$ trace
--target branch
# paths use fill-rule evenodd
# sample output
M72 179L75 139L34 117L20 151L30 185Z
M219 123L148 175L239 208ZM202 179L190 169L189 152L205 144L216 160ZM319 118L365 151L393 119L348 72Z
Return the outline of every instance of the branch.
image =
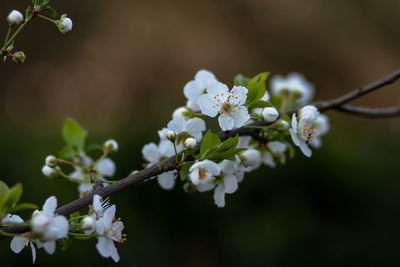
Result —
M320 112L326 111L326 110L338 107L364 95L372 92L387 85L394 83L398 79L400 78L400 68L392 73L363 87L358 88L355 90L349 93L339 97L331 100L318 103L316 106Z
M335 110L346 113L358 116L369 118L371 119L376 118L388 118L399 117L400 115L400 107L395 107L397 106L392 107L382 108L374 108L362 107L354 106L346 104L344 104L334 108Z
M175 155L165 160L153 165L125 178L118 181L106 187L98 187L91 193L81 198L77 199L58 208L55 212L61 215L67 216L72 213L86 207L92 203L93 197L96 193L105 198L117 193L131 186L167 171L175 170L178 166L175 161ZM400 116L400 108L395 107L380 109L370 109L362 107L356 107L344 104L361 96L383 87L394 82L400 78L400 69L387 76L363 87L357 89L347 94L332 100L320 102L316 105L320 112L331 109L335 109L339 111L363 116L378 117L391 117ZM220 140L224 140L237 135L249 135L256 138L259 137L260 129L242 127L234 130L219 133ZM3 231L10 233L22 233L30 231L30 227L13 226L11 227L2 227ZM273 124L262 121L255 121L249 126L267 126ZM7 237L0 235L0 240ZM286 112L290 114L297 111Z

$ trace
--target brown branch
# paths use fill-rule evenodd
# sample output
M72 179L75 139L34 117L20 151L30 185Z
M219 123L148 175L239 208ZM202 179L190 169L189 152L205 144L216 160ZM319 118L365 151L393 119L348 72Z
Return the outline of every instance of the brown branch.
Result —
M81 198L77 199L58 208L55 212L61 215L66 216L87 206L92 203L93 197L96 193L104 198L110 196L138 183L167 171L175 170L177 167L174 156L163 161L153 165L125 178L118 181L106 187L101 187L96 189L91 193ZM379 116L384 117L384 112L393 116L400 116L393 108L383 109L370 109L359 107L355 107L343 104L361 96L395 82L400 76L400 70L398 70L383 78L335 99L321 102L316 105L321 112L330 109L336 109L345 112L360 115ZM248 128L245 127L219 133L221 140L238 135L249 135L256 138L259 137L260 129ZM29 231L29 227L11 226L13 227L3 227L3 231L10 233L21 233ZM272 124L262 121L256 121L250 126L266 126ZM0 235L0 240L6 237ZM286 112L290 114L296 111Z
M337 98L327 101L319 102L316 106L320 112L337 107L343 104L345 104L351 101L364 95L372 92L387 85L394 83L398 79L400 78L400 68L392 73L363 87L357 88L357 89Z
M357 116L364 117L372 119L373 118L388 118L399 117L400 115L400 107L395 107L397 106L392 107L382 108L373 108L354 106L346 104L344 104L334 108L335 110Z

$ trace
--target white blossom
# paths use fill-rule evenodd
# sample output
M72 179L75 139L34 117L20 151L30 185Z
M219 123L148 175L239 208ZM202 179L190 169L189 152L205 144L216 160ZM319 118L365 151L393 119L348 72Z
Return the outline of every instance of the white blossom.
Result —
M9 25L17 25L23 22L24 18L22 13L17 10L12 10L9 14L7 18Z
M240 158L241 158L243 163L246 167L248 166L252 167L253 166L258 166L261 162L261 152L255 149L248 149L246 150L240 154Z
M46 176L47 177L52 178L56 178L60 176L61 172L60 168L57 166L53 168L49 167L48 165L44 165L42 168L42 174Z
M278 95L283 95L290 94L294 96L298 105L303 105L308 103L312 100L314 93L314 86L306 80L302 74L296 73L290 73L286 78L280 75L274 76L271 80L271 89L273 94Z
M320 136L322 136L326 134L329 130L330 128L329 119L326 115L322 114L320 114L314 123L314 128L315 134L314 138L310 143L311 146L315 148L320 148L322 144L322 142Z
M73 24L71 19L63 15L63 16L60 21L59 25L58 25L61 32L64 33L71 31L72 29Z
M220 174L221 168L220 170L220 166L216 163L212 161L208 160L203 160L192 165L189 170L189 176L191 180L194 185L206 184L211 181L212 178Z
M225 194L231 194L235 192L238 188L238 180L236 176L236 171L238 167L236 161L224 160L219 164L221 171L220 178L221 178L220 182L216 187L214 191L214 198L215 204L219 207L224 207L225 205Z
M199 111L200 109L197 102L199 97L207 92L210 86L214 83L218 81L215 77L215 75L209 71L205 70L199 70L196 74L194 80L189 81L184 87L184 94L187 99L188 99L187 106L188 107L194 111Z
M142 150L143 157L149 162L149 166L166 159L174 155L175 154L173 144L169 141L161 140L158 146L156 144L152 143L145 145ZM161 174L157 176L157 180L159 184L163 189L168 190L173 189L175 182L175 175L176 171L169 171Z
M104 205L104 203L99 195L95 195L93 199L93 207L96 212L94 213L95 219L96 231L99 236L97 241L96 247L98 251L101 256L106 258L110 257L116 262L118 262L120 258L117 250L114 244L114 241L118 242L122 242L126 241L125 236L122 232L124 225L119 219L115 221L115 215L116 209L115 205L107 206L109 205Z
M319 115L318 111L315 106L308 105L299 110L299 121L295 113L292 116L292 122L291 127L289 130L291 134L292 139L295 145L299 147L305 156L310 157L312 152L308 145L313 139L317 133L315 131L315 127L314 123L317 119Z
M43 206L41 211L35 211L32 218L31 223L32 232L41 236L36 242L38 248L43 247L48 254L52 254L55 252L56 244L56 240L64 238L67 236L69 228L69 224L67 220L64 216L59 215L55 215L54 212L57 206L57 200L55 196L50 196L45 202Z
M177 135L178 142L182 141L187 138L191 137L195 138L197 142L201 141L202 137L202 132L206 130L206 125L203 119L199 118L194 118L186 120L184 118L180 117L176 117L168 123L167 127L171 130Z
M250 118L247 108L245 105L248 90L242 86L234 86L231 90L224 84L218 82L210 86L206 94L200 96L197 103L200 107L202 113L208 116L213 117L219 115L218 121L220 126L223 131L230 130L234 128L242 127Z

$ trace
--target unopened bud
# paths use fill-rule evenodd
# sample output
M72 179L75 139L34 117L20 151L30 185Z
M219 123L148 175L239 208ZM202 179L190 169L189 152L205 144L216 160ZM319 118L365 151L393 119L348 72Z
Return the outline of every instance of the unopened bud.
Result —
M62 15L60 20L57 23L57 25L61 33L65 34L67 32L72 30L72 28L73 24L71 19L66 16L68 15L65 14L63 15Z
M42 169L42 173L46 176L50 178L56 178L60 176L61 175L61 171L59 167L57 166L54 168L48 167L50 166L44 165Z
M7 18L9 25L17 25L21 23L24 19L22 13L17 10L12 10L9 14Z
M169 130L166 134L166 138L172 142L173 143L174 143L176 139L176 135L174 131Z
M117 142L113 139L111 139L107 140L103 145L103 148L105 152L109 153L113 153L118 151L119 147Z
M26 55L22 51L18 51L18 52L13 53L12 58L15 63L20 64L24 63L25 59L26 59Z
M261 116L263 109L261 108L254 108L253 110L252 108L251 114L254 118L255 117L259 118Z
M261 152L255 149L249 149L241 153L240 157L242 161L245 166L255 166L261 163Z
M275 108L271 107L268 107L263 110L262 114L264 121L269 122L273 122L278 118L279 114L277 110Z
M57 158L55 156L51 155L50 155L46 157L45 162L48 167L53 168L56 166L57 166Z
M184 143L186 148L190 149L194 149L197 145L197 141L193 138L188 138L184 141L186 142Z
M192 193L196 191L196 187L191 183L188 182L184 184L183 188L186 193Z
M95 222L93 218L89 216L87 216L82 219L81 224L82 229L86 231L84 232L87 234L89 234L93 232L95 228Z
M180 107L178 108L173 112L172 117L174 118L181 117L185 119L188 119L190 114L190 113L186 107Z
M277 128L279 130L284 131L288 129L289 129L289 123L287 121L280 119L282 120L278 120L274 125L276 129Z

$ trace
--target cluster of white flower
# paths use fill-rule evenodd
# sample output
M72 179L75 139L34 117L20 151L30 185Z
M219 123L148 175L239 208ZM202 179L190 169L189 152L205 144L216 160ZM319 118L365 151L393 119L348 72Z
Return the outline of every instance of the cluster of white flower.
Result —
M148 163L147 167L176 155L177 162L184 168L184 158L190 155L194 158L186 175L174 170L158 175L157 180L161 187L169 190L174 187L175 179L180 176L186 183L184 187L186 191L197 191L201 192L213 190L215 203L218 207L225 207L225 194L234 193L238 188L238 183L242 181L245 173L252 171L264 164L272 168L286 163L288 153L293 156L293 147L287 137L291 136L293 142L307 157L311 156L311 151L308 144L315 148L321 146L320 136L325 134L329 129L329 122L326 116L320 114L314 106L303 106L311 101L314 93L314 88L303 76L297 73L290 74L285 78L281 76L272 77L270 93L265 88L265 80L268 75L259 75L251 79L244 78L242 83L235 84L231 89L226 85L217 80L214 74L206 70L199 70L193 79L184 86L184 94L187 99L186 107L180 107L173 112L172 119L165 128L159 131L160 144L151 143L144 146L142 152L144 158ZM230 154L216 160L203 155L193 148L202 141L203 133L207 128L203 118L217 116L221 131L226 131L241 127L251 127L251 123L257 120L263 120L270 125L260 128L260 135L256 139L250 136L241 136L236 145L237 150L234 155ZM287 115L280 116L278 109L283 113L294 108L301 108L298 112L298 119L295 113L291 121ZM179 163L179 154L182 159Z

